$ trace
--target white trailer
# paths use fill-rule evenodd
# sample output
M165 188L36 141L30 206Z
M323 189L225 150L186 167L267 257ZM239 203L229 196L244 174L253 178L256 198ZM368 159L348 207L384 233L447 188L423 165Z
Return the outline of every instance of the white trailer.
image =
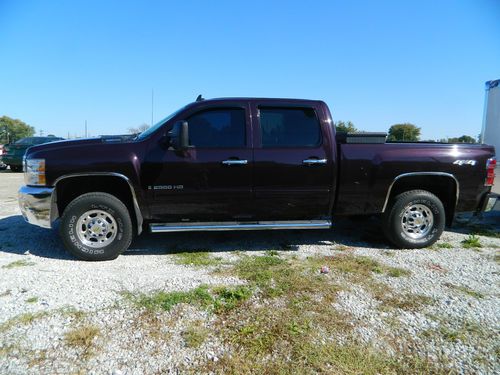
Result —
M483 123L481 135L481 143L487 144L495 146L497 158L497 166L496 170L497 180L500 176L500 164L499 166L500 158L500 80L492 80L485 83L486 92L484 110ZM495 192L500 193L500 181L497 181L493 189Z

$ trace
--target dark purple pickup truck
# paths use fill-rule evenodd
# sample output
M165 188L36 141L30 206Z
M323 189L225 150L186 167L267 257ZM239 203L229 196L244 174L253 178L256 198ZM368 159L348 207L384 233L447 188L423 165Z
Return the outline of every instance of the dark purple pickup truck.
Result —
M60 217L60 234L67 249L78 258L86 260L112 260L128 248L134 235L147 228L152 232L275 229L330 229L335 218L342 215L367 215L380 214L387 239L398 247L415 248L429 246L438 239L446 225L451 225L456 211L487 211L496 204L497 196L491 193L495 167L494 148L486 145L423 143L385 143L385 133L336 134L329 109L324 102L312 100L243 98L226 98L209 100L198 100L184 107L136 137L107 136L100 138L58 142L32 147L26 152L24 164L26 186L19 190L20 205L24 218L30 223L48 228Z

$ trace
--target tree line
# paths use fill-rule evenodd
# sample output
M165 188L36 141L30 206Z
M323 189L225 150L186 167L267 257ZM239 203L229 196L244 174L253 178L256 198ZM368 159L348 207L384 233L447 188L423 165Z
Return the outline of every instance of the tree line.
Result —
M390 126L387 136L387 141L392 142L432 142L455 143L477 143L477 139L468 135L463 135L459 137L444 138L437 140L420 140L421 132L421 128L411 123L402 123ZM360 132L351 121L338 121L334 123L337 132L346 132L351 133Z

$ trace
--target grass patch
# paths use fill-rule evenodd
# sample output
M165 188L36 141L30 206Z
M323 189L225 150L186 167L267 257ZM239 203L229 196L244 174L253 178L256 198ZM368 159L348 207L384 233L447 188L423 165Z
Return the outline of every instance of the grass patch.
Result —
M214 257L207 252L197 251L199 252L185 252L176 254L176 264L186 265L198 267L211 266L219 265L222 261L222 257Z
M198 321L189 325L186 329L182 334L184 341L186 346L190 348L199 348L206 340L210 332L207 328L203 327L202 322Z
M475 235L469 235L467 238L461 241L463 249L464 248L481 248L482 246L480 242L480 238Z
M245 286L225 287L216 287L211 290L205 284L194 289L187 291L178 291L168 292L160 291L149 294L139 294L137 295L126 292L122 294L137 306L149 310L160 310L169 311L175 306L182 303L193 305L217 312L221 312L233 309L238 306L246 300L252 295L252 290Z
M451 243L445 242L440 243L436 244L437 248L444 249L450 249L454 247Z
M36 320L40 319L49 315L49 312L39 312L37 313L24 313L16 316L8 320L0 325L0 332L4 332L14 327L21 325L27 325L32 323Z
M407 311L417 311L421 309L425 306L430 305L434 303L434 299L426 296L411 293L401 294L396 294L388 293L386 289L385 292L379 293L375 296L377 300L382 301L380 306L381 310L395 309L401 309Z
M485 297L482 293L476 291L466 286L452 284L450 283L443 284L451 289L452 289L462 293L468 295L477 299L481 299Z
M30 303L34 303L38 302L39 298L38 300L38 297L31 297L27 299L26 298L25 302Z
M482 339L488 339L489 334L485 332L481 326L477 323L465 320L461 322L455 326L451 326L449 322L443 323L435 330L428 330L423 333L425 337L431 337L436 335L440 337L444 340L450 342L459 342L457 341L465 342L474 337Z
M212 297L209 292L208 287L203 285L189 291L177 291L169 292L159 291L149 294L134 294L126 292L122 293L126 298L133 302L136 306L150 310L160 310L169 311L176 305L182 303L197 305L204 307L210 304Z
M27 260L19 260L12 262L1 267L4 269L9 269L21 267L31 266L35 265L35 263Z
M387 270L387 275L391 277L406 277L412 274L411 273L409 270L407 270L402 268L394 267L389 267Z
M100 329L94 325L85 325L71 330L64 335L64 341L67 345L71 347L76 348L83 350L84 358L92 354L92 348L94 341L100 333Z

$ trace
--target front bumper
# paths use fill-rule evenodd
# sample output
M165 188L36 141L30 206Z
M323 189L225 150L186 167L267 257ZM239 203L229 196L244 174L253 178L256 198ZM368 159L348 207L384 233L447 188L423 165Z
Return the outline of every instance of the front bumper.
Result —
M19 189L18 196L18 200L22 215L27 222L45 228L50 228L56 216L57 210L55 206L55 189L51 187L39 187L23 186Z
M486 197L484 204L483 211L486 212L494 210L499 210L500 212L500 195L493 193L489 193Z

